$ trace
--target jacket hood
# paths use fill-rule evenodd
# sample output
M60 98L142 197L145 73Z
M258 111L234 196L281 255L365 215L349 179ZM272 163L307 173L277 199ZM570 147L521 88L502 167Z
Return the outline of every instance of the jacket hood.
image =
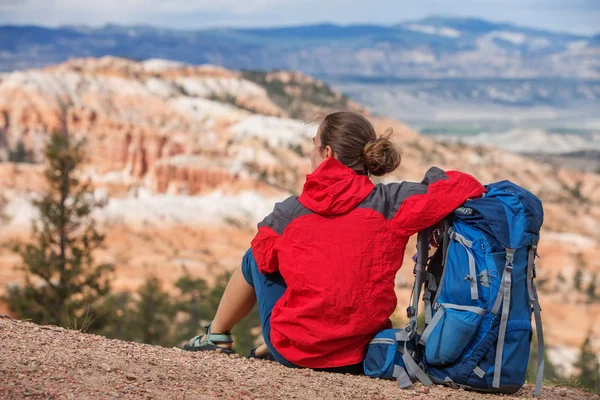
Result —
M371 193L375 186L367 176L358 174L351 169L345 166L335 158L328 158L320 164L318 168L312 173L307 175L302 194L300 195L299 200L305 207L314 212L323 215L335 215L347 213L353 209L359 204Z

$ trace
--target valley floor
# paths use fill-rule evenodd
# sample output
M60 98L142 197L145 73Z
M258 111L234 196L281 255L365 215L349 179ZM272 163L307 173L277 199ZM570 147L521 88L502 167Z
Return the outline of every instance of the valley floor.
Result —
M478 394L441 387L427 388L417 385L407 390L401 390L391 381L289 368L273 363L211 353L190 353L179 350L108 339L54 326L40 326L25 322L0 319L0 399L108 399L117 398L138 399L344 399L442 399L459 398L468 400L502 398L532 398L533 387L527 386L514 396L498 396ZM596 395L565 387L545 387L542 399L594 399Z

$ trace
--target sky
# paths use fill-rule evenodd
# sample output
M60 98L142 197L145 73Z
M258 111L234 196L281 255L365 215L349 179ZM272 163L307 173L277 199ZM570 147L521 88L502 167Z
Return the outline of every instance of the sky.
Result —
M0 24L31 24L49 26L72 24L85 24L97 26L109 23L126 24L140 24L179 29L197 29L213 27L256 27L309 24L327 22L342 24L371 23L388 25L404 21L418 19L431 15L470 17L479 17L493 21L511 22L520 25L581 34L600 33L600 0L350 0L137 0L0 0Z

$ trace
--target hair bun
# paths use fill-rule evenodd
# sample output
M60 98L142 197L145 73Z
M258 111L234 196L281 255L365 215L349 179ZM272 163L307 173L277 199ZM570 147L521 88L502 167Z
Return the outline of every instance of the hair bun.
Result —
M390 129L384 135L368 142L363 149L363 161L366 172L375 176L383 176L393 171L400 165L401 157L393 142L389 138L392 132Z

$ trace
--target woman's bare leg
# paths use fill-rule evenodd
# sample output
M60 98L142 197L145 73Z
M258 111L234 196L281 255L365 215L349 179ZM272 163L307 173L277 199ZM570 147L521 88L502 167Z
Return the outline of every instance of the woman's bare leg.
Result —
M210 328L211 333L221 333L229 331L242 319L250 313L257 301L254 288L247 283L241 271L241 268L237 268L233 273L227 285ZM231 347L231 344L218 344L224 347Z
M256 296L255 289L247 283L240 268L233 271L233 273L227 285L218 307L217 311L211 325L211 333L221 333L229 331L242 319L248 315L256 303ZM263 344L256 349L255 355L259 356L267 354L270 350ZM219 343L220 347L231 348L233 344L227 343Z

